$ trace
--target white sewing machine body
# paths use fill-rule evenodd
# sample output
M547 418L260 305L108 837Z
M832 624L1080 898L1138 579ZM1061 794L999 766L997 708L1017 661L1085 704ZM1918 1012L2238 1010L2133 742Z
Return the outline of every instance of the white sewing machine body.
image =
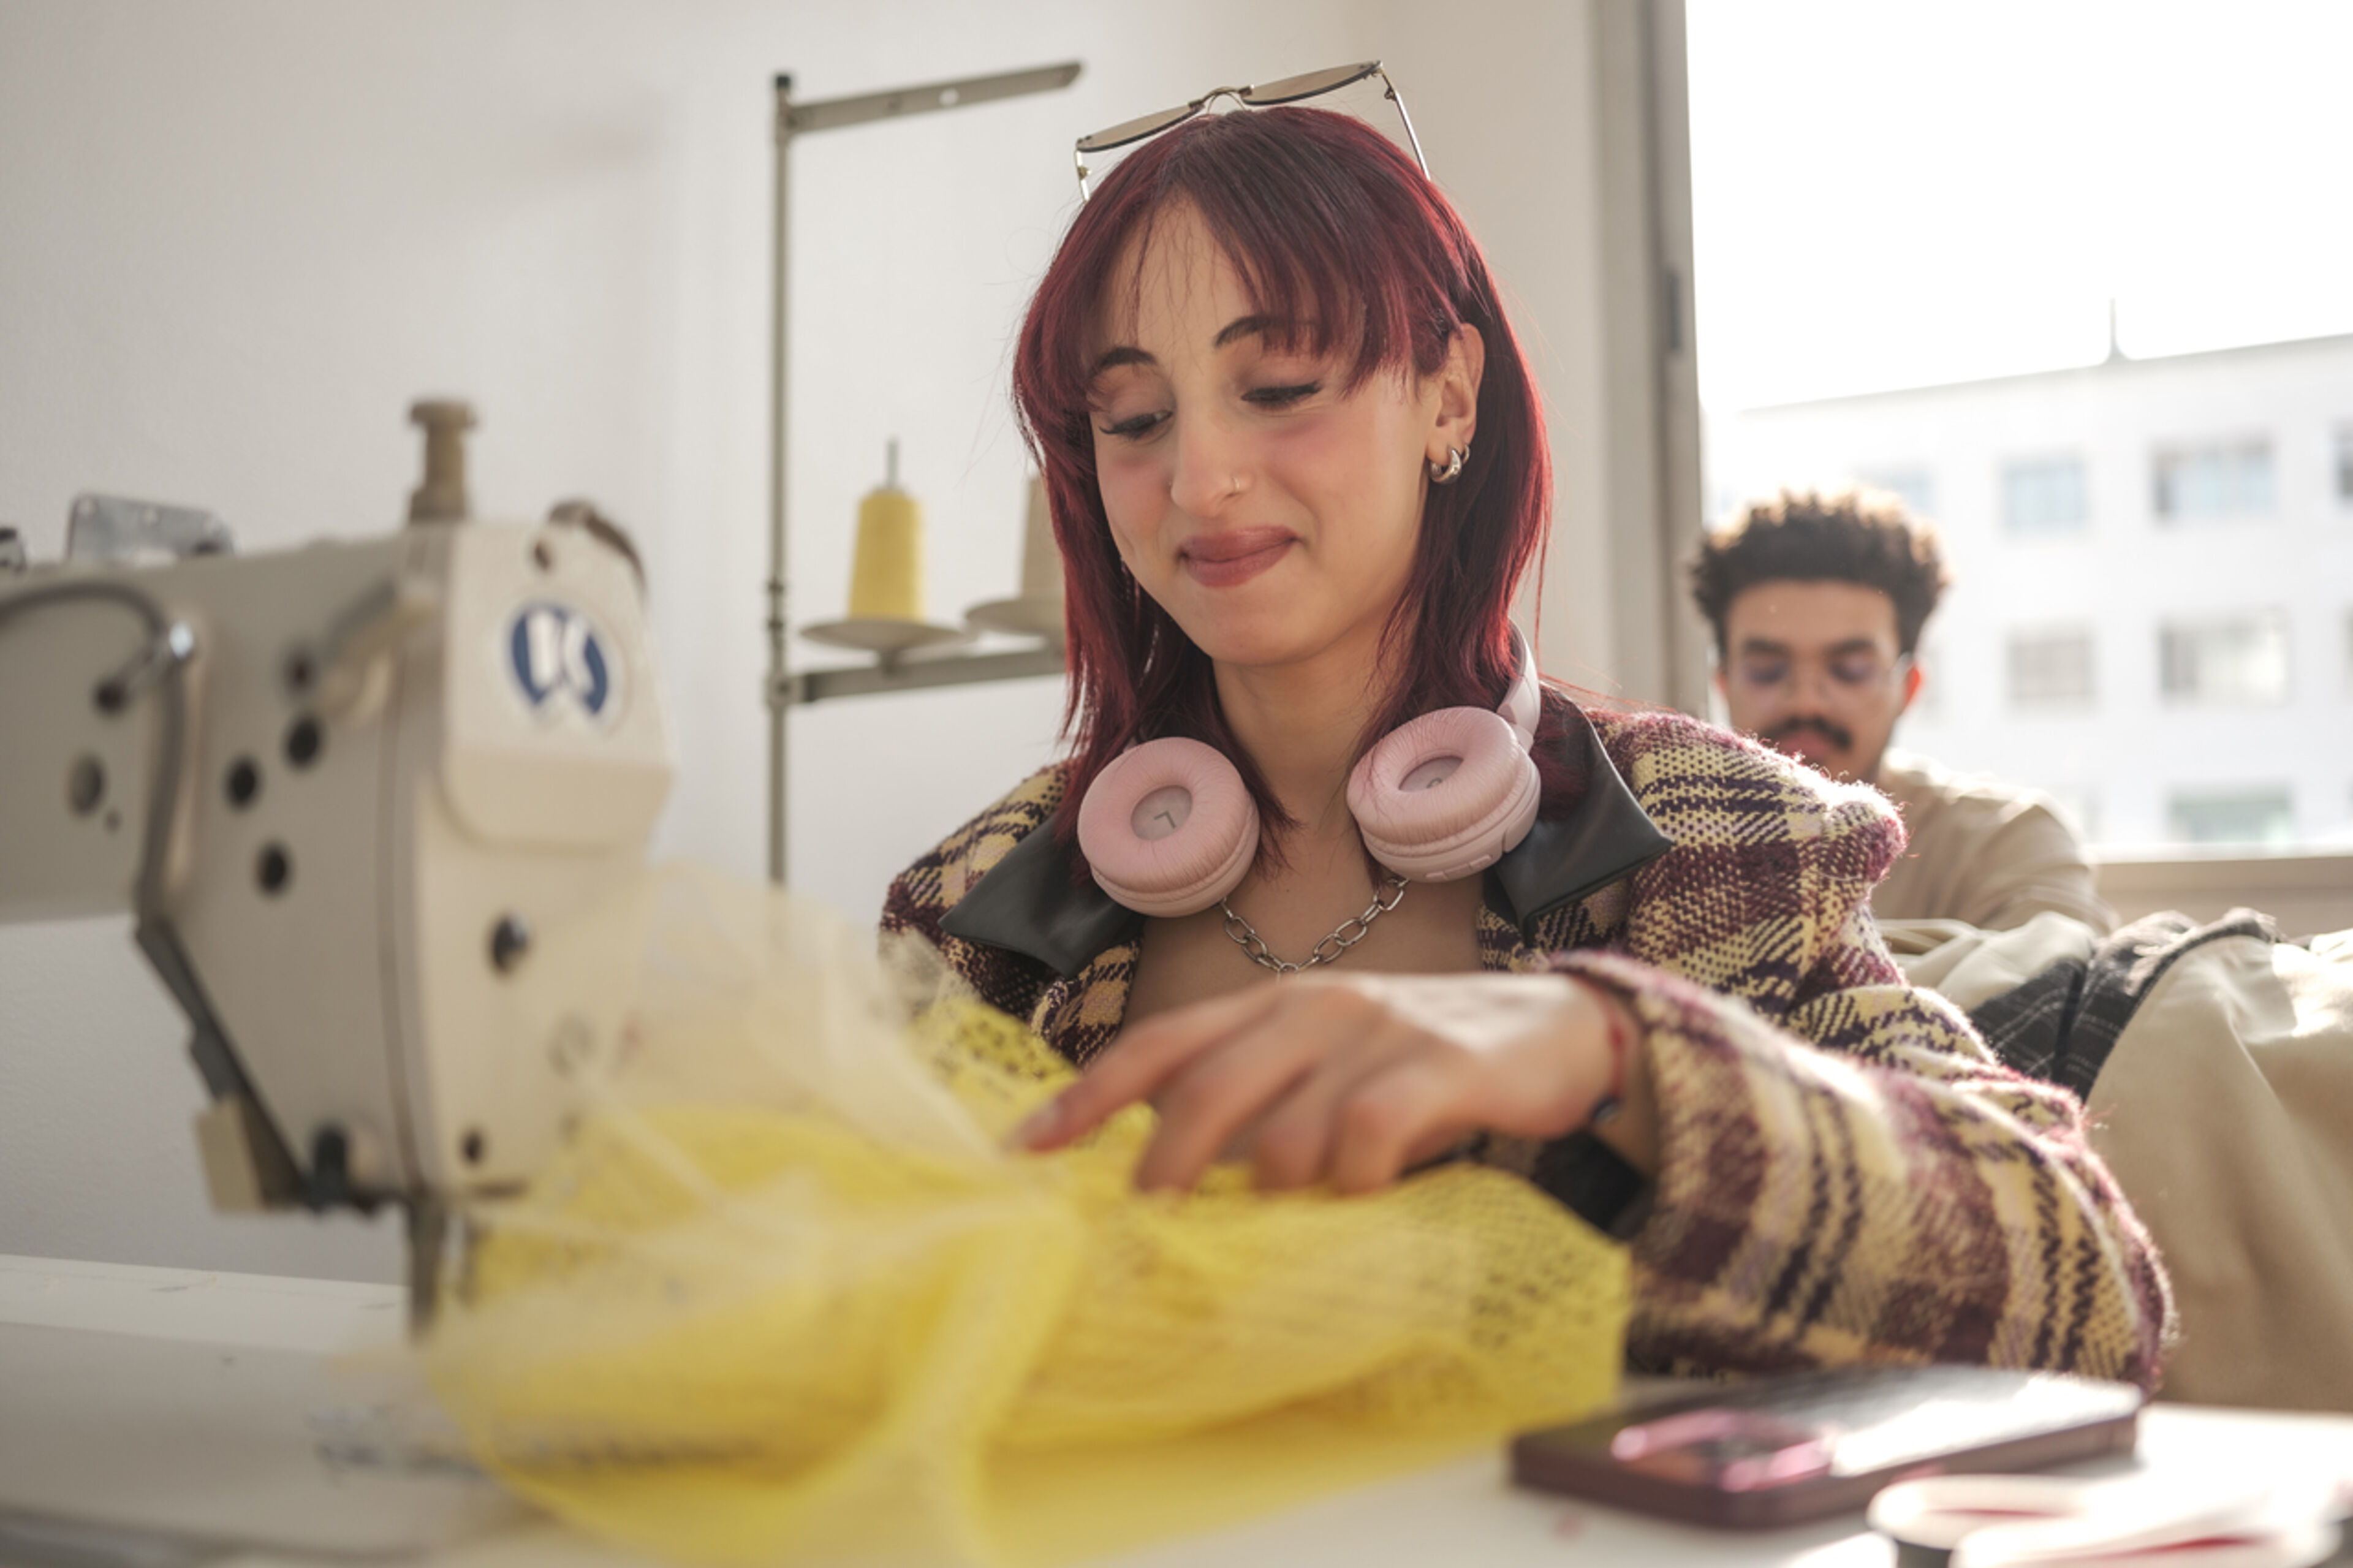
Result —
M633 561L582 526L426 521L384 536L245 556L199 553L159 564L69 561L0 576L0 923L131 911L143 948L195 1027L194 1054L214 1098L198 1128L214 1202L220 1208L408 1205L425 1307L447 1205L516 1184L545 1159L579 1101L578 1069L617 1042L619 1004L568 994L553 1017L548 988L522 985L538 934L638 871L671 775L671 755Z

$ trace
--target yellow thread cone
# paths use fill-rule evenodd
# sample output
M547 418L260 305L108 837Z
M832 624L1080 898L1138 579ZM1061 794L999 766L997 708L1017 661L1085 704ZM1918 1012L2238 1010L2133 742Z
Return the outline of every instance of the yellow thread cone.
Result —
M866 494L860 504L849 607L850 616L919 621L925 620L923 561L923 509L920 500L891 483Z
M849 571L849 615L918 623L923 617L923 503L903 489L886 489L871 491L859 505L859 550Z

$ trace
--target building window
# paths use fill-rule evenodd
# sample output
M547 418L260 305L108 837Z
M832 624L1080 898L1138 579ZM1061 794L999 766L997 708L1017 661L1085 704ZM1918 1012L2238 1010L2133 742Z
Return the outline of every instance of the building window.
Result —
M2002 476L2005 524L2010 532L2032 535L2080 532L2089 521L2088 489L2083 459L2075 455L2012 461L2005 466Z
M2225 705L2274 704L2285 701L2289 693L2289 628L2284 612L2267 611L2224 618L2165 625L2160 630L2161 689L2168 699L2189 703Z
M2242 789L2177 792L2170 800L2168 815L2174 838L2186 842L2206 844L2283 845L2295 841L2291 793L2283 785Z
M1862 488L1885 491L1895 495L1914 519L1933 520L1936 514L1935 486L1930 473L1924 468L1902 467L1862 471L1856 475L1856 482Z
M2095 700L2095 645L2093 632L2084 627L2012 633L2008 645L2009 697L2012 706L2021 709L2084 708Z
M2273 458L2269 441L2257 440L2159 450L2155 458L2155 506L2158 516L2167 520L2225 518L2269 514L2274 509Z

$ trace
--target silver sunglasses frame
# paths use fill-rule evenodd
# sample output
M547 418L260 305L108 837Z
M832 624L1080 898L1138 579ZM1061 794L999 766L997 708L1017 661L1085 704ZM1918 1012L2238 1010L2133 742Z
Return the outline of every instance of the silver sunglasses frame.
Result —
M1072 155L1082 202L1091 198L1086 154L1126 146L1161 133L1198 116L1220 98L1229 99L1239 107L1274 107L1327 94L1378 76L1387 99L1397 106L1412 153L1425 178L1430 178L1429 167L1405 103L1378 59L1290 76L1266 84L1216 88L1183 105L1131 120L1077 139Z

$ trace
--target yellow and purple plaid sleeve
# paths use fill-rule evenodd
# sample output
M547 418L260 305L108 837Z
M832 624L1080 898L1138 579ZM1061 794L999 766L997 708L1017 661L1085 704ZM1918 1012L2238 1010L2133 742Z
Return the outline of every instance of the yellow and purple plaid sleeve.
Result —
M2066 1092L2000 1066L1957 1008L1905 983L1862 910L1871 887L1902 843L1902 828L1874 792L1828 783L1725 732L1663 714L1609 722L1604 741L1641 801L1678 846L1636 876L1618 950L1560 952L1555 963L1623 995L1641 1020L1660 1111L1661 1166L1651 1215L1635 1240L1637 1305L1629 1350L1646 1368L1725 1371L1870 1361L1953 1361L2071 1371L2154 1385L2172 1321L2168 1289L2149 1237L2088 1143L2081 1105Z

